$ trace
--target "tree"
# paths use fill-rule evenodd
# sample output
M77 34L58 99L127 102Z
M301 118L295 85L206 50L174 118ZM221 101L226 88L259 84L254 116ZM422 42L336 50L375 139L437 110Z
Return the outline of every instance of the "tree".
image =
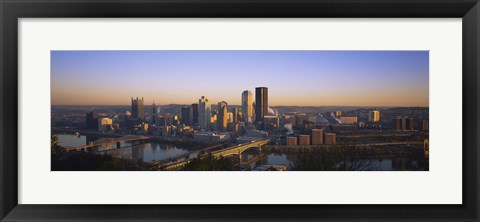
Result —
M229 159L222 156L218 157L215 157L210 153L205 156L192 159L182 170L187 171L228 171L237 170L237 169L238 168L234 167L234 162Z

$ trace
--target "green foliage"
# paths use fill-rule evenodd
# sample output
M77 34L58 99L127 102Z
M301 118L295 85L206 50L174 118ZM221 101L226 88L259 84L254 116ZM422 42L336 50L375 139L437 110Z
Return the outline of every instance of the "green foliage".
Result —
M195 158L190 161L182 170L187 171L229 171L238 170L234 166L234 162L229 159L222 156L220 157L215 157L209 153L209 154L201 158Z

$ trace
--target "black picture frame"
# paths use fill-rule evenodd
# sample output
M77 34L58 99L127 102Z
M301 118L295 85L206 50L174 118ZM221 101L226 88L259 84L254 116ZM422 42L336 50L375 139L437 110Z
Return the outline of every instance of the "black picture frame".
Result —
M262 221L266 220L281 221L370 221L374 220L387 221L479 221L479 196L479 120L478 116L479 98L479 74L480 6L477 0L236 0L122 0L114 1L102 0L98 1L86 0L0 0L1 29L0 122L0 217L2 221L116 221L120 220L133 221L159 220L164 221L216 220L223 221ZM210 17L215 18L238 17L281 18L301 17L308 18L312 17L407 18L436 18L451 17L462 18L463 70L462 83L463 105L463 155L463 205L457 205L22 205L18 204L18 156L17 151L18 141L18 66L18 18L53 18L72 18L175 17ZM419 183L419 189L429 189L423 187Z

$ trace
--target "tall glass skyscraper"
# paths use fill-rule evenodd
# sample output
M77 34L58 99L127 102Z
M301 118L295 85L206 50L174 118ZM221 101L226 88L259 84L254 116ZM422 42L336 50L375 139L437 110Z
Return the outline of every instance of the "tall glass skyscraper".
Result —
M268 114L268 88L266 87L256 87L255 98L255 109L256 121L263 121L264 117L264 116Z
M242 113L244 121L248 124L251 124L253 120L253 101L252 92L247 90L245 90L242 94L241 100L242 102Z
M199 120L199 105L197 103L193 103L191 106L191 114L192 112L191 124L194 125L198 124Z
M199 124L201 128L208 129L209 127L210 120L211 114L211 109L209 101L205 96L202 96L199 100Z

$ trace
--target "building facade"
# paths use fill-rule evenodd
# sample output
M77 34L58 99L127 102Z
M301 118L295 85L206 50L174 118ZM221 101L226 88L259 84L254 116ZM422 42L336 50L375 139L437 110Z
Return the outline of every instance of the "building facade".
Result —
M256 120L257 122L262 121L263 121L264 117L264 116L268 114L268 88L266 87L256 87L255 96L255 110Z
M210 104L208 100L205 96L202 96L199 100L199 104L198 102L199 108L199 118L198 116L199 121L199 125L201 128L208 129L210 124L211 113L211 109Z
M340 124L353 124L357 123L357 117L351 117L344 116L337 118L340 120Z
M245 90L242 94L242 99L241 97L242 105L242 112L245 123L250 124L253 122L253 99L252 92L247 90Z
M323 137L323 130L321 129L312 129L312 145L319 145L324 144Z
M186 125L190 125L190 107L182 107L181 112L181 123L185 124Z
M369 119L368 117L369 122L379 122L380 120L380 112L377 110L373 110L369 112Z
M299 135L298 138L299 136L299 141L298 139L299 145L303 145L305 146L310 145L310 135Z
M225 132L227 128L228 119L227 104L227 103L223 101L218 103L217 120L217 130L221 132Z
M194 102L191 106L191 112L192 116L191 121L191 125L197 125L199 122L199 104L195 103Z
M294 146L298 145L298 141L297 143L298 140L296 136L289 136L285 139L287 139L287 145L292 146Z
M138 97L136 98L131 98L131 108L132 118L141 119L143 119L144 115L144 102L143 98L139 99Z
M334 133L326 133L324 134L325 138L325 144L329 144L331 145L336 144L336 134Z
M98 113L94 112L89 112L87 113L86 114L86 128L89 129L98 129L98 120L99 116Z

